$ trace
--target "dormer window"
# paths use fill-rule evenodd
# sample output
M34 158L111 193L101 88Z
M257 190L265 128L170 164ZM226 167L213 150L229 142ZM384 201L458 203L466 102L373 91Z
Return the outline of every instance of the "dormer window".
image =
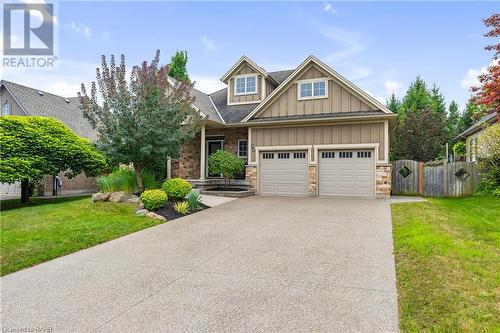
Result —
M9 105L7 101L2 105L1 112L1 116L7 116L11 115L11 110L10 103Z
M244 75L235 77L234 94L237 95L256 94L257 92L257 76L255 75Z
M328 98L328 81L325 79L318 79L314 80L298 81L298 99L301 100L311 99L324 98Z

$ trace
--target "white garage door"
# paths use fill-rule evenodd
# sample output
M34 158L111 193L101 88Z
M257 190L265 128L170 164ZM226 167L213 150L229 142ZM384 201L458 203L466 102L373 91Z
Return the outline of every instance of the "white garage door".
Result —
M373 150L334 150L330 151L320 151L319 156L319 196L360 197L374 197L375 180L374 161L375 158Z
M308 159L306 151L278 151L276 152L264 152L260 154L260 171L260 195L266 195L289 196L308 196Z

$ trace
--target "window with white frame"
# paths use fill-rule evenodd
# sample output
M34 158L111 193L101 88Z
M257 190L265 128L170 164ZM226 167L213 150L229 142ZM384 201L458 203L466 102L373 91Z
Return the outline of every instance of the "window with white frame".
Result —
M298 86L298 98L299 100L303 99L307 99L324 98L328 97L327 93L328 89L328 80L319 79L321 80L303 81L299 81Z
M1 111L1 116L6 116L11 115L11 108L10 104L7 103L9 102L5 102L2 106Z
M256 75L252 75L250 76L241 76L235 77L234 94L236 95L255 94L257 91L257 77Z
M239 139L241 140L238 140L238 157L243 158L247 158L248 143L247 140L243 139Z

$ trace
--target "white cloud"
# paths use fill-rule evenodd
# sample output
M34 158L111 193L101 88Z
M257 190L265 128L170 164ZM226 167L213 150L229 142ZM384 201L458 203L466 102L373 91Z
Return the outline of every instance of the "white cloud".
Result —
M74 22L72 19L68 24L65 25L65 27L78 34L82 34L85 35L86 38L90 38L91 36L92 31L91 28L83 24Z
M324 7L324 11L328 12L332 14L336 14L337 13L337 9L333 7L331 3L326 3Z
M212 93L226 87L224 83L219 80L219 78L207 76L195 76L191 79L196 82L195 83L195 88L205 93Z
M208 53L216 50L220 48L219 47L212 39L205 36L204 36L201 41L205 48L205 53Z
M400 89L403 85L401 82L390 80L388 80L384 82L385 92L389 95L393 93L398 94Z
M468 89L474 86L478 86L480 83L477 76L488 73L487 72L487 66L485 66L478 69L469 69L467 72L466 76L462 79L461 84L462 87ZM490 63L490 67L491 66L495 65L496 60L494 60Z

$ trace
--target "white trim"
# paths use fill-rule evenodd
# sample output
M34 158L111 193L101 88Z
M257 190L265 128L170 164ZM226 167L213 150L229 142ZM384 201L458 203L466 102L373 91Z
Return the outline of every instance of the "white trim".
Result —
M250 165L251 163L251 157L252 151L251 147L252 141L251 142L252 136L251 138L252 128L250 127L248 127L248 132L247 139L248 137L247 150L248 148L247 157L247 164Z
M233 90L234 96L253 95L259 94L258 93L258 75L256 74L243 74L241 75L237 75L232 77L233 81ZM247 80L253 77L255 80L255 91L251 91L251 92L247 91ZM236 84L237 79L242 79L240 78L244 78L244 92L237 93L237 89L237 82Z
M385 161L379 159L379 143L363 143L361 144L329 144L307 145L295 145L273 146L262 146L256 147L256 157L255 162L249 163L249 165L254 165L259 164L259 156L260 152L269 151L283 151L304 150L308 150L310 157L310 165L317 165L318 161L317 150L338 150L351 149L355 150L364 149L374 149L375 153L375 157L374 159L377 164L382 163L386 163ZM312 152L314 155L314 160L312 160Z
M236 69L245 61L252 67L265 77L268 77L268 73L245 55L244 55L234 64L230 68L220 79L222 82L226 82L231 76Z
M223 125L224 124L226 123L224 119L221 115L218 109L214 103L211 97L212 96L208 96L209 99L212 105L216 111L218 115L222 121Z
M384 124L384 162L388 163L389 159L389 138L388 121L385 121Z
M205 134L205 124L203 124L201 128L200 141L200 179L205 179L206 173L205 169L206 159L206 152L205 148L206 142L205 144L206 139Z
M237 142L237 155L239 158L243 158L247 159L248 157L248 139L238 139ZM240 156L240 146L239 146L241 141L246 141L247 143L247 156Z
M252 104L257 104L261 102L261 99L257 100L256 100L241 102L229 102L228 105L235 105ZM236 123L234 124L239 124L237 123Z
M297 87L297 98L299 101L304 100L308 100L323 99L328 98L328 78L318 78L320 79L300 80L296 81ZM314 93L314 83L316 83L317 82L324 82L325 84L325 95L315 96ZM301 85L303 84L307 84L310 83L312 84L311 90L312 88L312 96L308 97L302 97L300 96L301 90Z
M311 55L300 65L296 68L292 74L283 82L270 94L248 115L240 122L246 122L250 119L259 111L265 106L267 102L271 100L281 92L288 84L294 80L298 73L299 73L307 66L311 63L313 63L324 70L333 77L362 97L374 108L379 109L388 114L393 114L389 109L373 97L362 90L348 80L315 57L316 56Z

